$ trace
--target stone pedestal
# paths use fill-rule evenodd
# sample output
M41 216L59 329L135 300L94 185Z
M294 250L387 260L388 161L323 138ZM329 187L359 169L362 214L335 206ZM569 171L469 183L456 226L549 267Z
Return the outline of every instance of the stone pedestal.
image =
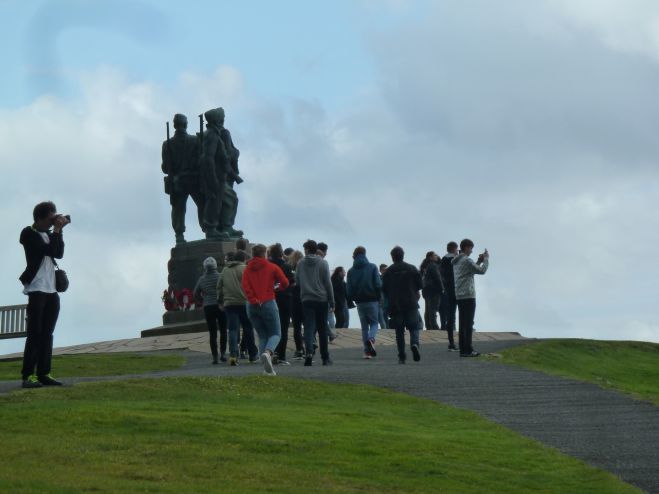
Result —
M203 273L203 260L208 257L213 257L217 262L219 271L224 265L224 258L228 252L235 252L235 240L227 241L198 240L179 244L172 248L168 265L168 286L175 290L180 290L186 288L192 290ZM205 329L205 321L202 308L185 311L168 311L163 314L163 326L143 331L141 337L183 333Z
M224 264L224 260L226 253L235 251L235 241L222 241L200 240L178 244L171 250L170 259L168 263L168 286L175 290L180 290L184 288L193 289L198 279L203 273L203 260L208 257L213 257L217 262L219 270Z

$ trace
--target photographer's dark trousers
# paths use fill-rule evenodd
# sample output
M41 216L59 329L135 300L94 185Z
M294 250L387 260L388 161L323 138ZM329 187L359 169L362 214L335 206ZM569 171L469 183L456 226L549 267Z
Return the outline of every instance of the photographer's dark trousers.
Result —
M276 298L276 302L278 307L279 313L280 323L281 339L277 346L275 351L280 361L286 361L286 350L288 342L288 332L291 320L292 304L292 297L289 295L284 295Z
M170 203L172 208L171 215L172 225L174 232L178 235L182 235L185 231L185 220L187 201L190 195L197 208L199 225L203 230L203 222L204 202L203 197L199 192L190 194L184 193L170 194Z
M461 355L472 353L473 349L472 342L472 338L476 305L476 299L474 298L457 300L458 311L459 315L459 350Z
M314 341L316 332L318 332L318 338L322 360L325 361L329 359L329 347L328 349L329 335L328 318L329 306L328 302L312 301L303 301L302 304L304 316L304 334L306 350L306 355L311 356L314 352Z
M40 377L50 374L51 370L53 339L53 334L60 310L60 299L58 293L31 292L28 296L27 315L27 335L23 359L22 378L25 379L31 375L35 374Z
M441 310L442 328L447 331L449 345L454 346L454 332L456 328L456 316L457 302L454 294L446 293L442 297L440 309Z
M227 346L227 322L225 313L221 310L217 304L209 305L203 307L205 317L210 337L210 345L212 354L214 358L218 358L217 334L219 326L220 336L220 346L221 354L225 354Z

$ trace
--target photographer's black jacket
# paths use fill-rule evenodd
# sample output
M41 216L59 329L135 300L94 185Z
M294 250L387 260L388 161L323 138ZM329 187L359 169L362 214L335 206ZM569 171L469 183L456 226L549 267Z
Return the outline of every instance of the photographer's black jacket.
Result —
M64 241L61 233L47 232L50 242L48 245L40 234L33 226L28 226L21 231L20 238L20 242L24 247L27 265L26 269L18 279L25 285L31 283L38 271L45 256L49 256L58 259L62 259L64 252Z

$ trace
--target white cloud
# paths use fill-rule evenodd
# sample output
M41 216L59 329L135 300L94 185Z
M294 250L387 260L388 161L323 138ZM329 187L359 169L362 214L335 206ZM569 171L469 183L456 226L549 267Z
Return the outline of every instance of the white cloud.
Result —
M178 111L189 115L190 131L197 131L197 113L220 104L227 110L227 123L241 152L240 165L246 182L238 188L241 202L237 223L252 240L298 246L309 236L330 243L329 264L349 266L353 247L365 244L372 262L387 262L392 245L403 245L409 261L417 264L427 250L442 251L446 241L470 237L492 253L491 271L478 279L478 329L515 330L530 336L564 336L659 340L656 281L659 273L651 259L652 248L659 243L656 191L659 185L655 131L659 126L659 110L653 94L659 80L654 60L610 48L589 27L567 22L565 6L544 3L541 24L524 1L502 9L486 2L437 7L422 23L412 18L368 35L379 76L369 87L356 89L351 107L326 109L315 101L296 99L271 101L254 92L236 67L221 67L209 74L186 72L168 86L130 79L119 70L107 67L78 75L82 96L68 101L45 96L20 109L0 110L0 160L7 178L0 186L8 239L0 248L0 271L7 274L0 290L3 305L22 301L16 278L23 268L23 254L16 240L35 203L49 196L74 218L67 230L67 254L63 263L72 276L71 292L65 294L57 344L136 336L139 330L160 324L160 295L166 284L166 264L172 242L168 201L161 188L160 153L165 121ZM188 216L189 238L199 238L191 204Z
M623 52L640 54L652 58L655 62L659 62L659 5L651 0L550 0L549 5L556 7L558 12L563 14L566 22L574 28L592 32L603 44L612 49Z

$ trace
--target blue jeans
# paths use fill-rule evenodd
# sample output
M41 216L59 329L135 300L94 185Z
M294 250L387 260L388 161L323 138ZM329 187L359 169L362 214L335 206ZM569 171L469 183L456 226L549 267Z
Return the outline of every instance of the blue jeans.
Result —
M229 336L229 349L231 357L238 357L239 353L238 344L241 324L243 327L243 333L246 340L246 348L248 349L250 361L256 358L257 352L254 342L253 326L247 315L246 308L243 304L238 306L225 306Z
M378 301L372 302L361 302L357 303L357 308L362 330L362 339L364 347L364 351L368 351L368 347L367 343L369 339L375 340L377 334L379 323L379 313L380 309Z
M261 354L268 350L273 354L281 338L280 321L278 308L275 300L270 300L260 305L246 303L248 317L255 329L259 338L259 353Z
M398 353L399 359L406 360L405 343L405 329L408 329L410 333L410 346L415 345L419 346L419 334L421 327L421 318L417 309L413 309L396 315L391 315L391 319L392 325L395 330Z

